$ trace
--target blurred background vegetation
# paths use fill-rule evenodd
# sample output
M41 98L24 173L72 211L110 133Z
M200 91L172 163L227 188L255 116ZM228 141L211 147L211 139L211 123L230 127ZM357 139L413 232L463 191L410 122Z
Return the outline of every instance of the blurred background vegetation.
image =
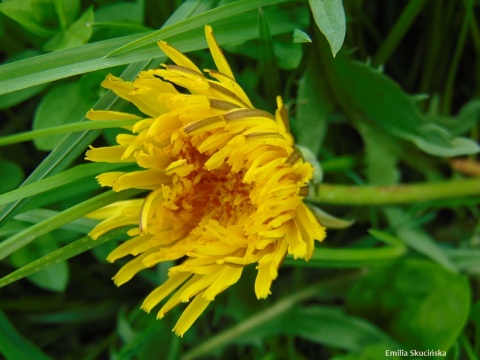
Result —
M387 350L447 350L449 359L479 359L480 347L480 178L478 156L480 132L480 0L325 1L107 0L13 0L0 3L0 207L0 353L7 359L189 359L199 358L240 359L383 359ZM320 170L308 201L332 228L309 264L287 258L267 300L256 301L253 290L254 267L247 268L240 282L219 297L182 339L170 332L180 312L177 308L159 322L138 308L147 293L166 278L169 264L162 265L117 289L110 280L121 264L107 264L104 257L125 236L117 232L92 243L85 236L95 223L81 216L113 199L97 200L101 192L93 176L108 168L102 164L84 167L83 153L89 144L113 144L117 129L71 132L90 108L120 109L126 105L98 86L108 72L132 80L141 69L159 66L165 59L155 43L162 38L190 55L202 69L214 67L203 37L203 25L210 23L237 77L256 107L272 111L278 94L288 105L292 129L299 145ZM10 135L35 130L25 143ZM393 201L391 185L403 184ZM368 193L349 192L368 188ZM25 187L16 190L26 178ZM330 219L322 211L335 215Z

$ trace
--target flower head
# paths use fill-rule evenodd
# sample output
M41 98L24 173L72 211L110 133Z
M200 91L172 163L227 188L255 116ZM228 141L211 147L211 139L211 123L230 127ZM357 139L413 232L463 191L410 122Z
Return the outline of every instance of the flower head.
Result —
M190 59L163 41L158 45L175 64L142 72L133 83L109 75L102 85L132 103L144 114L145 119L132 114L108 111L89 111L90 120L123 119L137 120L130 133L118 135L116 146L93 148L87 151L87 159L100 162L136 163L142 170L127 172L109 172L98 176L99 183L116 191L133 188L148 190L144 198L114 203L91 214L93 218L104 219L89 233L94 239L113 228L129 225L135 226L129 232L131 239L123 243L109 255L108 260L113 261L129 255L134 257L113 277L117 286L127 282L138 272L164 261L175 260L179 264L169 269L169 279L146 297L142 307L147 313L170 295L158 312L158 319L181 302L189 303L173 330L182 336L208 305L220 293L238 281L245 266L256 263L258 272L255 283L256 298L266 298L270 293L271 282L277 277L280 264L287 253L308 260L312 255L315 239L322 240L326 232L303 202L313 170L311 165L304 161L294 146L294 140L289 132L287 112L279 96L275 115L254 108L235 78L212 33L211 27L205 26L208 45L218 70L205 70L209 77L205 76Z

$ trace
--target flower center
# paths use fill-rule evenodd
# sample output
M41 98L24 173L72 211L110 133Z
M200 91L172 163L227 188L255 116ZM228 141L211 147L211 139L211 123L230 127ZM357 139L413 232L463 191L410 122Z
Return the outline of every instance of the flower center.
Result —
M233 172L229 165L225 163L219 168L212 170L207 170L204 165L210 156L199 152L191 143L189 138L185 136L181 150L176 153L172 147L163 148L165 152L177 159L184 159L194 168L186 175L176 174L172 175L172 183L169 187L168 196L164 196L164 207L170 209L175 217L183 220L185 227L191 230L201 223L205 224L210 220L214 220L224 227L234 224L238 224L240 219L247 217L256 209L249 197L254 185L243 183L244 171Z

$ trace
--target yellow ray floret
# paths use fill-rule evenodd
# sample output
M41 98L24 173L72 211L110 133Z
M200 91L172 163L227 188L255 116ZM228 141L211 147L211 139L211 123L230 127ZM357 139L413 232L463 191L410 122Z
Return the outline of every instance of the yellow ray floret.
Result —
M174 63L159 69L142 72L133 83L110 76L102 84L136 106L145 116L109 111L90 111L89 118L93 120L126 119L137 120L128 134L119 134L116 146L93 148L87 151L87 160L114 163L133 162L140 167L136 171L110 172L97 176L99 183L116 191L127 189L145 189L142 198L114 203L89 215L102 221L89 233L94 239L117 227L130 226L129 238L108 256L109 261L132 257L114 277L114 283L120 285L130 280L140 271L166 261L179 261L169 269L169 279L149 294L141 307L148 312L161 303L157 317L162 318L169 310L183 303L189 303L173 330L182 337L217 295L238 281L245 266L256 263L257 275L253 289L258 299L268 297L282 261L288 253L296 259L311 259L315 240L322 241L326 231L303 201L308 192L308 184L313 175L313 169L296 150L289 128L287 111L280 97L276 99L278 108L274 115L254 108L244 91L236 81L232 71L213 35L211 26L204 29L208 45L217 69L202 72L188 57L163 41L158 44Z

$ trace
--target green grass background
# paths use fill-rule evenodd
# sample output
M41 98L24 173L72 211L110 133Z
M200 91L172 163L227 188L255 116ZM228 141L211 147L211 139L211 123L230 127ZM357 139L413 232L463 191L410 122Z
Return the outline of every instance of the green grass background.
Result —
M310 359L361 360L386 358L386 350L445 350L448 359L480 359L480 274L480 166L478 157L480 132L480 0L344 1L218 0L4 0L0 5L0 291L0 352L6 359ZM119 123L85 122L84 115L89 108L117 110L128 109L128 104L98 86L108 72L132 81L138 72L167 60L155 43L162 39L190 55L201 68L213 68L202 29L210 23L239 81L257 108L273 111L277 94L282 96L289 110L291 129L306 158L318 168L308 201L329 229L327 239L317 247L309 263L286 258L268 300L256 301L253 289L255 267L246 268L240 282L217 298L182 339L170 332L182 309L175 309L160 321L138 309L146 294L166 278L169 264L163 264L117 289L110 279L122 264L107 264L105 255L126 237L124 228L92 241L86 234L96 223L82 216L111 202L135 196L136 192L102 192L94 178L99 173L120 168L114 164L87 164L82 156L89 144L113 144Z

